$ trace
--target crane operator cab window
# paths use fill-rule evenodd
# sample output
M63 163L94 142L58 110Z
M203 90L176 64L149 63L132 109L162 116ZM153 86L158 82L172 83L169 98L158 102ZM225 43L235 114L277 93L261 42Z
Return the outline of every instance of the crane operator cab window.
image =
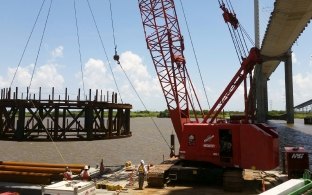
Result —
M231 130L227 129L221 129L219 130L220 154L220 158L222 162L231 162L232 158L232 134Z

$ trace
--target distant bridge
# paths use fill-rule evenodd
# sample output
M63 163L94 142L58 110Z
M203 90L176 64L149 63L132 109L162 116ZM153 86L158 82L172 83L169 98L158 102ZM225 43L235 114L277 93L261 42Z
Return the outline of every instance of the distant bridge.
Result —
M312 112L312 99L310 100L309 100L294 107L294 109L301 110L303 110L307 112Z
M305 29L305 28L309 23L312 17L312 0L276 0L274 4L274 9L272 12L262 43L261 51L264 61L261 65L256 67L255 71L256 87L257 113L257 118L258 122L264 122L268 111L268 101L267 82L270 76L275 70L282 60L285 64L285 77L286 107L287 123L294 123L293 83L292 78L292 68L291 47Z

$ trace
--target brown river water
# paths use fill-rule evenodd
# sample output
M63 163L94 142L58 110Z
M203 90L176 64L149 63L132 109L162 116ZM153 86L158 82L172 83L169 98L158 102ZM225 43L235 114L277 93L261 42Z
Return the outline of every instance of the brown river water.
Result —
M170 134L174 132L170 119L164 118L154 118L155 124L151 118L131 118L131 126L132 136L128 138L104 140L84 141L52 142L34 142L0 141L0 161L18 161L56 163L73 163L86 164L93 166L98 165L103 157L104 165L108 166L123 165L126 161L130 161L135 164L139 163L142 158L147 163L156 164L169 157ZM304 125L303 120L296 119L294 125L287 125L285 121L269 121L269 125L276 127L280 137L281 152L284 146L304 146L311 154L312 150L312 125ZM178 150L178 143L176 139L176 150ZM312 155L310 155L310 164L312 164ZM154 125L157 124L158 128Z

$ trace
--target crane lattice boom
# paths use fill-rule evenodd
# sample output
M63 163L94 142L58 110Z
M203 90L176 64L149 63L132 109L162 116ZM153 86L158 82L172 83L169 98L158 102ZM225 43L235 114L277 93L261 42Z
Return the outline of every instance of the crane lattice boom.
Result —
M179 140L180 135L183 130L183 124L189 121L189 96L187 88L187 82L191 82L188 78L187 70L185 65L186 63L183 53L184 48L183 37L181 34L174 3L174 0L138 0L147 46L150 52L166 101L169 112Z

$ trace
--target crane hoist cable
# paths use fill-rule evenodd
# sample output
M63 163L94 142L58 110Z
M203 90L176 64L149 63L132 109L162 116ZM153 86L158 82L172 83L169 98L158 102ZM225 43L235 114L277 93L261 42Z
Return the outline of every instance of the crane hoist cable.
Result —
M249 52L248 51L246 42L245 37L249 40L252 45L254 45L254 43L246 31L243 27L239 22L236 16L236 14L234 10L230 0L226 0L226 5L223 0L218 0L221 10L222 8L224 21L226 22L232 39L236 53L240 63L242 63L243 58L247 56Z
M205 123L209 119L209 123L213 122L240 85L243 83L244 87L244 98L245 110L244 121L248 122L250 118L253 114L251 114L252 109L249 109L249 102L253 101L252 98L252 92L250 89L248 93L248 86L247 79L249 74L250 77L249 82L249 86L252 86L252 72L255 65L262 62L260 55L260 51L257 47L252 47L247 53L247 45L244 36L243 31L238 31L241 29L238 20L234 11L230 11L225 5L223 1L218 0L220 7L223 12L223 17L225 22L230 30L233 42L237 53L240 52L239 61L242 63L238 71L222 93L211 109L205 117L203 121ZM227 2L230 4L230 1Z
M46 0L43 0L42 4L41 5L37 15L34 23L32 28L25 45L19 61L16 69L14 73L13 77L11 81L9 89L10 88L11 88L15 79L17 72L20 66L22 61L27 48L30 40L32 36L40 15Z
M210 109L210 105L208 97L205 86L202 75L197 56L193 42L190 30L186 16L183 4L181 0L180 0L180 4L182 9L184 19L187 29L190 40L191 45L193 53L196 63L198 71L200 76L201 82L204 92L206 100L208 105L208 109Z
M84 97L86 97L85 86L84 78L83 67L82 59L81 48L79 32L78 20L77 13L76 4L76 0L74 0L74 8L75 22L76 32L78 48L79 58L81 73L81 78L82 82L83 90Z
M89 0L87 0L87 2L90 12L92 16L93 21L97 31L98 36L100 40L101 45L103 50L108 64L112 75L113 77L114 82L118 93L121 101L123 103L122 97L117 83L116 78L113 72L112 68L108 55L106 51L102 37L99 31L99 29L96 21L94 15L93 11L90 4Z
M228 6L231 12L235 14L233 15L236 15L234 9L230 0L226 0Z
M232 29L237 29L239 24L239 23L236 17L235 13L229 11L225 6L224 2L220 0L218 0L219 6L222 9L223 13L223 15L222 13L225 22L226 22L228 29L230 33L231 38L239 61L240 63L242 62L241 57L241 52L238 45L239 44L237 41L234 30Z
M132 88L139 99L145 110L148 110L145 104L137 91L134 86L126 72L123 67L121 63L118 63L126 77ZM161 131L159 127L155 121L151 116L150 118L152 121L154 125L167 145L169 148L170 150L171 148L171 147L165 138L165 137Z
M114 54L113 58L120 67L121 69L125 75L127 79L135 93L138 98L143 106L146 111L147 109L147 108L145 104L137 91L134 86L126 72L123 67L119 60L119 56L117 52L117 47L115 33L114 27L113 12L112 7L111 0L109 0L110 8L111 21L112 27L113 38L115 50L115 54ZM171 147L165 138L165 137L161 131L159 127L155 121L151 116L150 118L154 125L160 134L162 138L166 144L169 148L170 150L171 148Z
M28 88L29 89L30 89L34 75L35 69L37 65L38 60L41 49L41 47L46 30L47 25L50 14L53 1L54 0L50 0L50 3L48 11L44 25L44 28L41 36L40 43L38 47L38 49L34 66L31 76L30 82ZM19 67L21 63L26 50L28 45L31 38L39 17L46 1L47 0L43 0L43 1L40 8L36 18L30 34L27 40L26 44L24 48L17 68L12 79L10 86L11 87L18 70ZM60 157L65 164L66 162L66 161L55 142L54 141L51 135L46 128L45 128L43 124L42 127L44 129ZM40 115L37 116L38 123L44 124L43 123L43 121ZM32 100L30 98L30 102L35 109L36 107L36 106ZM31 111L33 110L29 109L30 112L33 112ZM36 113L33 113L33 115L36 115Z
M28 87L30 90L34 74L37 64L39 55L40 53L41 47L46 30L47 25L50 14L53 1L54 0L50 0L50 3L48 11L45 22L44 27L41 38L37 54L34 66L31 77L30 83ZM66 162L62 154L57 146L48 130L42 125L44 129L49 137L56 150L60 156L62 160L64 163ZM43 121L40 115L38 115L40 123L43 123ZM34 107L36 107L33 101L30 101Z
M35 71L38 61L39 56L41 49L42 44L46 30L47 25L50 14L51 9L53 0L50 0L50 3L48 11L45 22L43 31L41 37L37 53L33 69L31 76L30 82L28 87L30 90L32 82L34 75Z
M255 43L247 32L243 26L244 25L240 25L242 31L248 39L252 45L255 45Z
M114 23L113 16L112 5L111 0L109 0L110 14L111 21L112 33L114 45L115 55L114 53L113 59L118 63L116 64L120 64L119 60L120 58L117 52L117 47L115 33Z

